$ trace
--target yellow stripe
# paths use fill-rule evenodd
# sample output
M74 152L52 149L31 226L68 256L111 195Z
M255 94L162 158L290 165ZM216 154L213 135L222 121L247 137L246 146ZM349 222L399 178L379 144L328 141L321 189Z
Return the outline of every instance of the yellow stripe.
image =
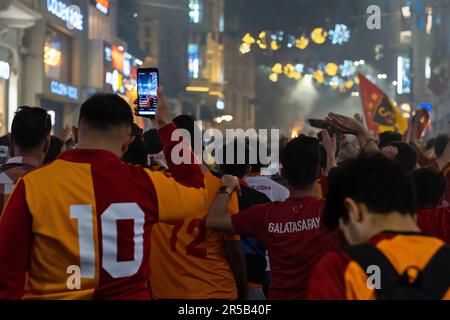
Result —
M99 251L95 199L90 165L57 160L53 163L29 174L24 177L26 192L26 200L32 216L33 243L31 253L31 262L29 272L26 298L36 299L55 298L69 299L74 298L89 298L93 293L92 289L98 287L99 269ZM77 220L70 218L70 205L87 205L92 204L93 229L94 233L96 270L94 279L81 279L81 292L74 291L67 289L67 280L70 275L66 273L68 267L72 265L80 266L79 242Z

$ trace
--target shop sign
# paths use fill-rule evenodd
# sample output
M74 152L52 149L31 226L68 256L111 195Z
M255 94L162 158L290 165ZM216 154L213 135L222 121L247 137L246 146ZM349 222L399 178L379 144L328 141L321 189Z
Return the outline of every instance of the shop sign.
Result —
M53 94L60 96L66 97L73 100L78 100L78 88L72 86L67 84L62 83L55 81L51 81L50 84L50 92Z
M83 32L84 27L83 25L84 21L84 17L79 6L75 5L70 5L60 0L47 0L47 11L61 20L66 23L68 29L72 30L76 29Z

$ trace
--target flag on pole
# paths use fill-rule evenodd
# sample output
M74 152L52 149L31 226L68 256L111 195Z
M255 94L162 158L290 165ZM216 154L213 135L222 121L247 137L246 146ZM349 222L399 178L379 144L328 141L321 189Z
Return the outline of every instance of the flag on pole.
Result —
M360 93L366 122L366 124L369 130L376 132L395 131L403 134L406 130L408 126L408 121L403 117L402 113L394 101L391 100L388 95L383 92L379 87L374 84L363 75L358 73Z

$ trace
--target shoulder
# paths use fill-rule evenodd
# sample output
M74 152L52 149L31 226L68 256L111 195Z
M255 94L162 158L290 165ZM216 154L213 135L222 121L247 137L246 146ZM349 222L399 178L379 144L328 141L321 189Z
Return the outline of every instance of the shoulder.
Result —
M351 261L350 257L342 251L329 251L323 256L315 266L310 279L309 288L309 299L331 299L333 300L346 298L346 288L345 273Z
M352 260L351 259L344 251L340 250L333 250L335 251L330 251L325 254L324 255L319 262L318 265L320 264L323 268L328 269L334 269L345 270L345 269Z
M270 201L270 199L263 193L253 189L251 187L243 186L241 184L241 196L239 197L240 207L242 206L244 210L248 207L258 204L267 203L271 202Z

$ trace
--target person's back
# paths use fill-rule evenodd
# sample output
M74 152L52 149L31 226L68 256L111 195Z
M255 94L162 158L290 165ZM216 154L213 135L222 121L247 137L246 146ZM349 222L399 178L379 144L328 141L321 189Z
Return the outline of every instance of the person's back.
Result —
M282 163L282 174L288 180L291 190L291 197L283 202L274 202L254 206L237 214L226 220L219 209L214 206L208 217L207 225L214 230L226 232L235 232L242 236L251 236L261 241L267 248L269 255L271 270L271 280L269 292L269 299L305 299L307 295L309 277L314 265L326 252L340 247L341 243L339 235L325 230L322 225L322 213L324 202L316 197L316 181L319 177L320 167L320 157L319 140L301 135L301 137L291 140L285 148Z
M125 101L115 95L97 95L87 100L81 107L79 127L76 139L79 148L64 153L57 160L46 166L28 173L19 183L5 209L0 225L0 298L21 299L25 291L25 298L34 299L147 299L151 297L146 283L150 275L149 258L150 254L151 226L157 221L175 221L195 213L204 204L204 191L196 188L203 187L203 176L198 165L170 165L172 177L120 162L120 158L131 140L132 113ZM168 155L173 145L169 138L176 127L171 123L163 97L160 97L160 109L157 118L161 139ZM183 213L178 212L178 207L186 207Z
M266 277L266 272L268 265L268 258L266 255L267 251L263 243L259 240L252 237L241 237L241 245L245 257L250 300L260 300L265 299L263 287L267 280ZM240 179L240 185L241 191L238 198L240 212L256 205L270 202L270 199L265 194L250 187L244 180Z
M412 176L415 186L418 201L417 222L422 231L427 234L439 238L449 244L450 244L450 208L441 206L446 190L446 179L443 175L429 169L422 168L413 172Z
M289 198L289 190L282 185L265 176L257 175L248 175L245 179L249 186L258 191L263 193L272 201L283 201Z
M315 300L371 300L382 299L374 288L370 288L367 284L372 273L366 273L357 260L345 250L327 253L323 258L316 266L310 282L310 287L309 298ZM431 261L438 251L444 247L445 243L441 240L437 238L424 235L419 232L391 232L388 231L377 234L368 240L367 244L376 248L388 261L395 269L399 279L406 271L409 275L418 273L408 273L408 269L418 269L421 273ZM450 300L450 288L447 282L447 288L438 299ZM378 260L365 262L369 265L378 265ZM381 268L381 276L382 278L386 268ZM412 283L417 280L416 276L412 276ZM446 281L444 277L441 281ZM428 277L424 280L429 281Z
M158 223L153 226L152 233L151 263L152 267L150 283L153 297L157 299L218 299L235 300L238 296L235 280L225 253L224 240L240 240L234 236L228 236L206 229L205 222L208 211L217 193L222 185L221 180L211 173L204 173L207 196L206 205L191 217L180 221L174 225L163 223ZM238 210L237 200L234 196L229 205L230 214L235 214Z
M20 178L29 171L42 165L46 154L49 148L50 139L51 123L50 117L44 109L36 107L21 106L16 112L12 123L10 136L12 146L11 151L11 157L0 168L0 193L2 196L0 200L0 213L13 190L15 185Z
M231 265L236 264L232 250L235 244L239 244L239 237L225 235L206 229L205 223L206 217L215 197L222 186L222 182L218 176L212 173L204 166L204 180L207 197L205 205L192 216L178 222L174 225L162 223L155 224L152 230L152 239L151 262L153 266L150 283L153 296L158 299L221 299L234 300L238 298L238 286ZM194 138L201 135L200 129L195 123L195 119L188 115L180 115L173 120L179 129L183 129L185 133L189 133L190 137L184 137L185 141L190 141L185 145L191 147L195 143ZM228 211L230 215L239 211L236 194L228 202ZM180 206L180 212L186 209Z
M415 190L410 176L399 164L380 155L371 157L361 157L344 163L330 173L324 220L326 226L331 229L340 228L350 245L342 250L327 253L316 265L310 280L308 298L313 299L324 300L421 299L450 299L450 284L447 268L450 263L449 249L442 240L422 234L413 217L416 208Z
M271 279L269 295L269 299L305 299L308 287L308 280L313 267L325 253L340 247L340 239L337 234L325 231L322 225L321 220L324 201L314 197L305 197L301 198L290 198L283 202L277 202L259 205L251 208L251 212L255 215L259 213L264 216L253 219L253 225L244 225L243 229L252 230L250 235L255 236L264 243L268 251L271 269ZM250 209L246 221L251 221ZM237 227L238 233L242 235L241 230ZM235 221L235 225L241 222Z
M252 171L244 179L247 184L254 189L264 194L272 201L282 201L286 200L289 196L289 189L268 177L261 174L264 169L259 158L259 148L261 147L258 142L257 149L252 152L256 152L257 158L257 163L253 164L252 162L250 170Z

